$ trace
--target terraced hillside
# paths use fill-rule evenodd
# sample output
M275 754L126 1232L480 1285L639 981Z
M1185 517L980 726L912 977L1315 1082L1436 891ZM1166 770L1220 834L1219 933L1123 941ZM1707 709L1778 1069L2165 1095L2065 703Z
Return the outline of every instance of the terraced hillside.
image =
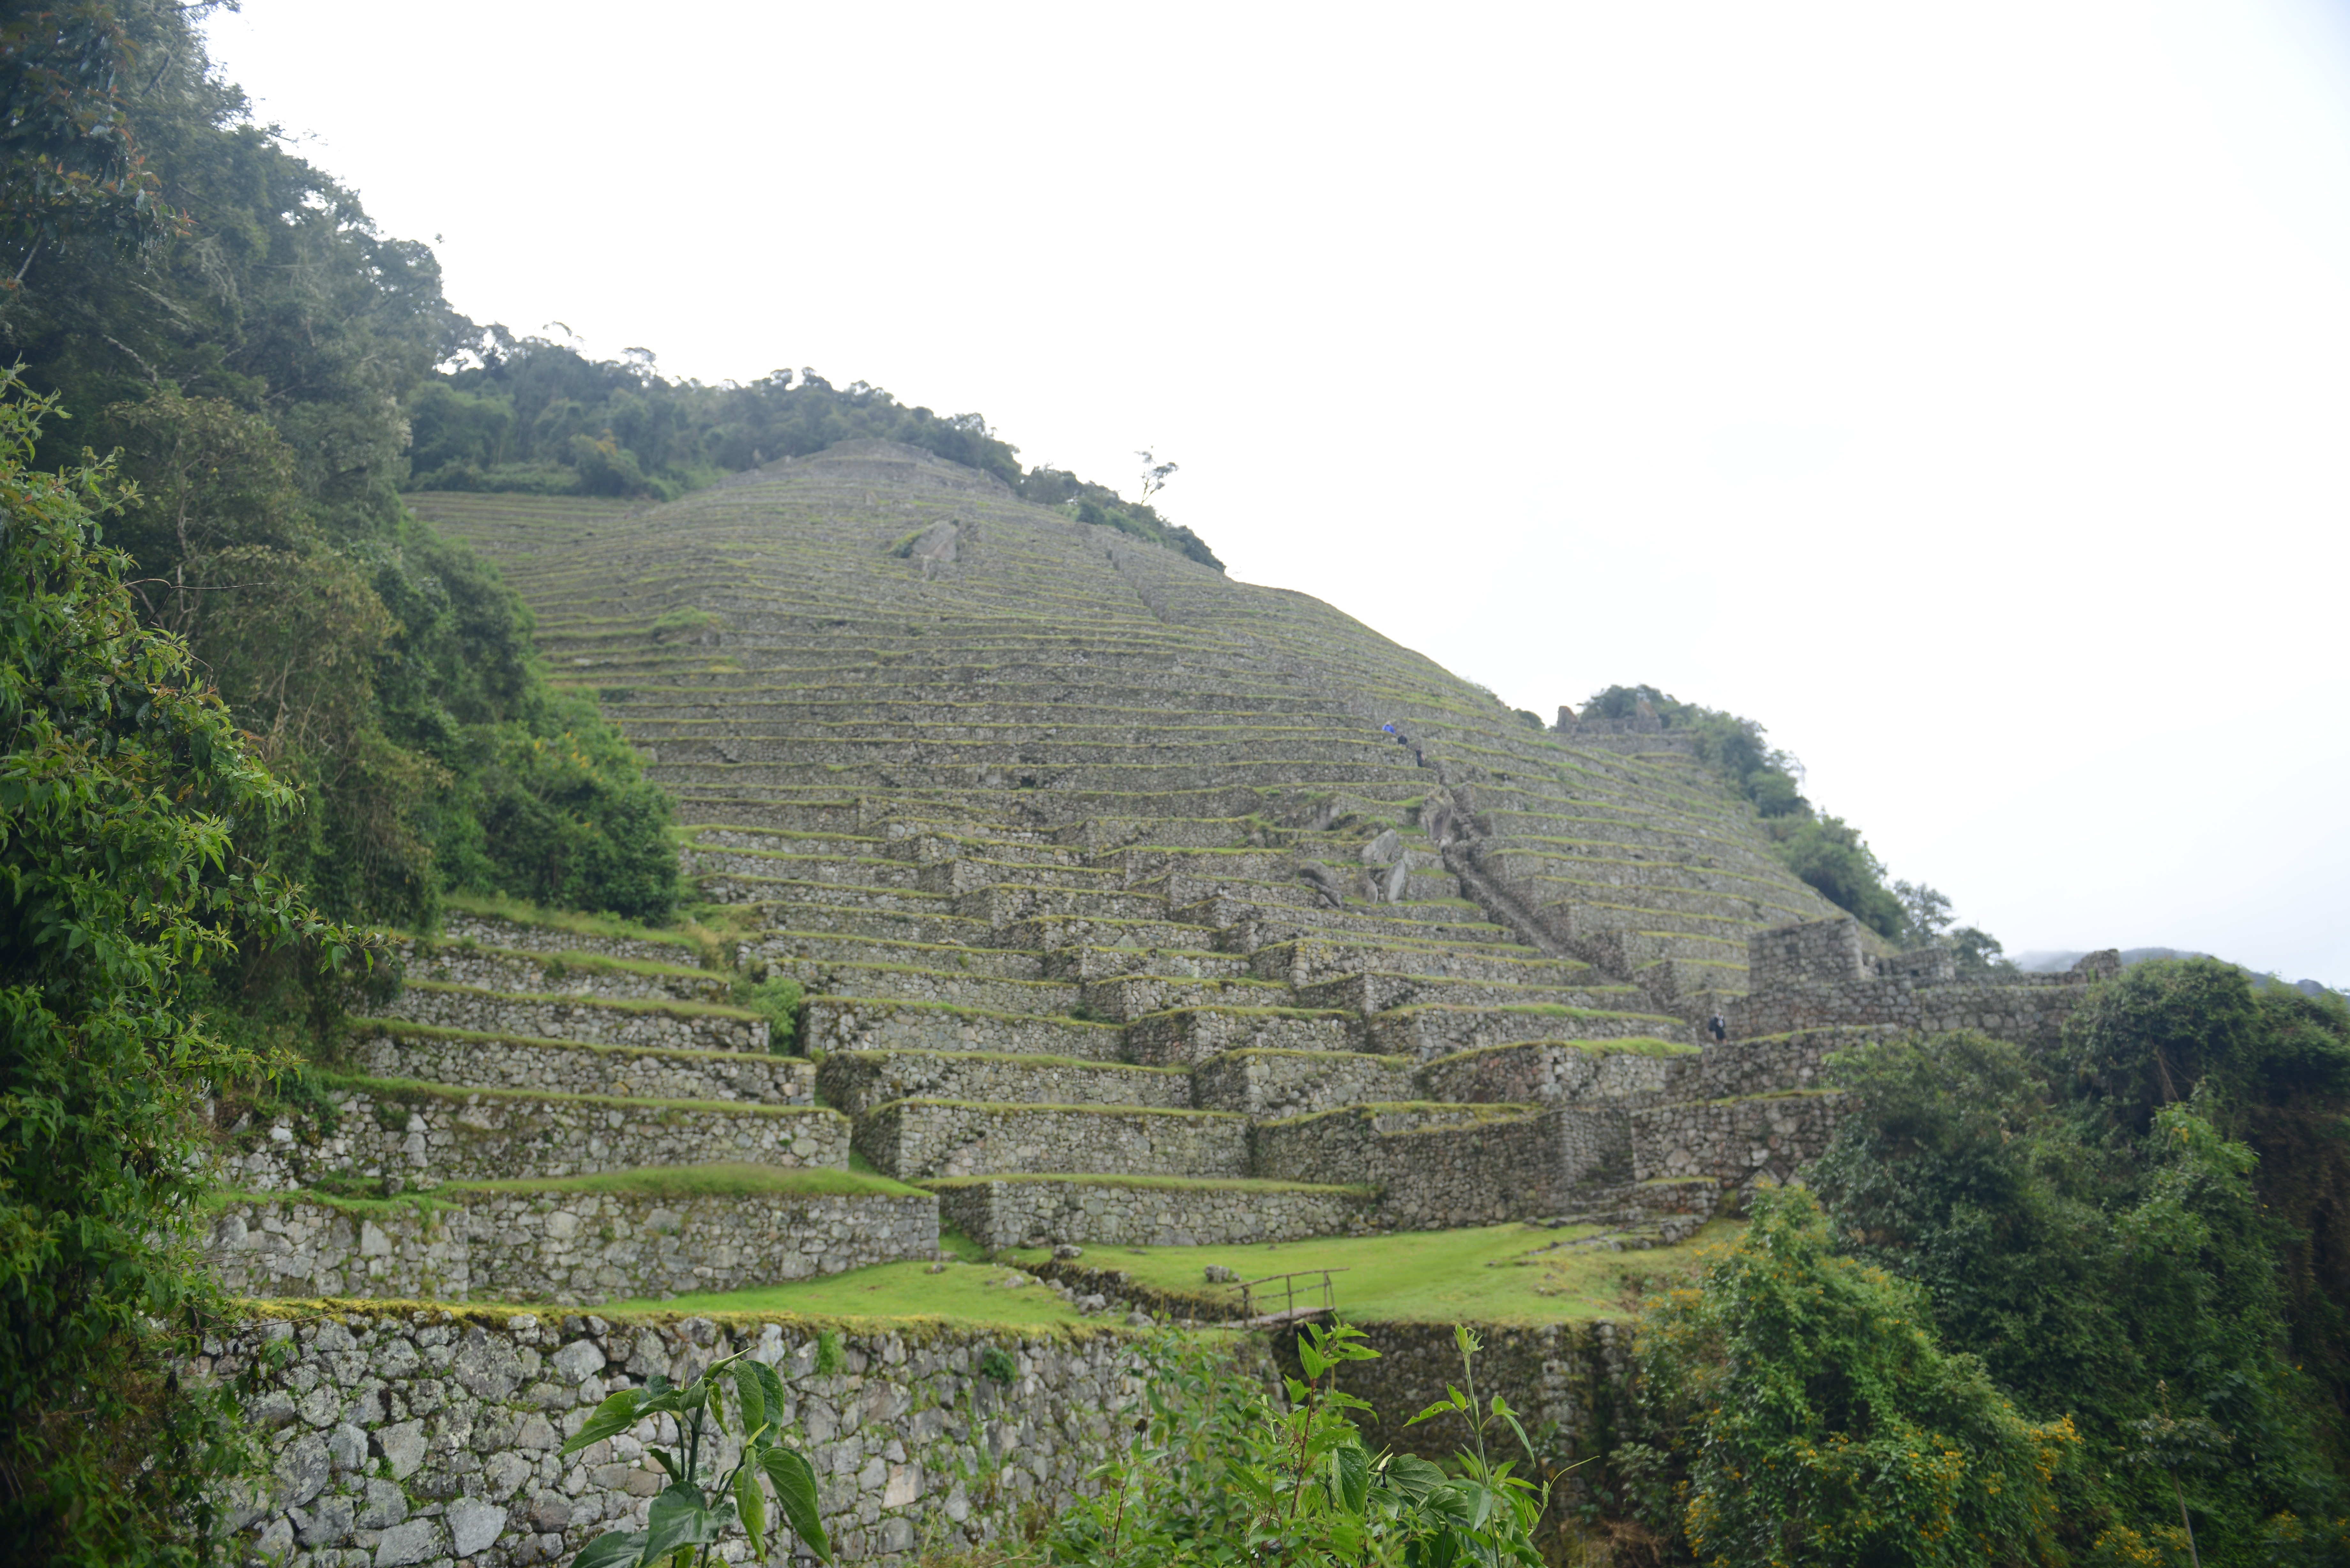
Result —
M1433 1227L1637 1198L1636 1121L1697 1084L1692 1019L1742 989L1750 932L1834 912L1776 863L1742 805L1661 736L1540 732L1479 690L1305 595L1242 585L1167 552L1019 501L987 477L912 449L861 442L754 472L657 509L504 496L420 495L416 507L494 559L535 608L549 661L619 719L693 826L687 864L713 898L756 907L761 933L739 958L806 987L799 1048L817 1060L809 1118L846 1116L848 1140L877 1169L940 1192L946 1217L984 1241L1300 1234L1382 1224ZM588 1005L532 1029L614 1044L650 1038L641 1002L626 1021ZM541 992L520 953L445 987ZM660 1036L671 1044L727 1047L723 1014L707 1012ZM746 1100L805 1099L805 1082L777 1064L772 1085L738 1088ZM511 1082L516 1067L463 1069L443 1056L402 1066ZM743 1134L743 1149L834 1146ZM496 1030L496 1003L466 1000Z

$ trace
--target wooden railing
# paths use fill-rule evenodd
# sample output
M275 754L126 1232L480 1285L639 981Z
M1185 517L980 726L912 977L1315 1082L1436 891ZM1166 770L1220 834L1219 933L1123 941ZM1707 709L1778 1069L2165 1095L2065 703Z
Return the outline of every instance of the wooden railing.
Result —
M1235 1286L1241 1293L1242 1317L1251 1323L1273 1323L1292 1321L1330 1311L1336 1305L1331 1275L1347 1270L1343 1267L1334 1269L1307 1270L1237 1282ZM1264 1301L1260 1304L1258 1288L1277 1283L1284 1287L1278 1297L1284 1303L1277 1311L1269 1307L1274 1293L1262 1292ZM1307 1305L1299 1306L1300 1281L1318 1280L1319 1304L1310 1300L1316 1291L1311 1283L1302 1288L1308 1299Z

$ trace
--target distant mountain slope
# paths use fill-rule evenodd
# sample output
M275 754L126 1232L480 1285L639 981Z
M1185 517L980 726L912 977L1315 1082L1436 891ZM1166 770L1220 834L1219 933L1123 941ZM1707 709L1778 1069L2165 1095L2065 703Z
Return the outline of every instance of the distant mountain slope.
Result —
M2028 972L2053 972L2069 969L2085 954L2080 951L2035 950L2019 955L2015 961L2019 968ZM2120 957L2125 967L2153 960L2203 958L2216 956L2202 951L2156 946L2123 950ZM2343 993L2315 980L2304 979L2289 983L2306 995L2316 996ZM2252 977L2256 986L2269 984L2269 975L2243 965L2237 965Z

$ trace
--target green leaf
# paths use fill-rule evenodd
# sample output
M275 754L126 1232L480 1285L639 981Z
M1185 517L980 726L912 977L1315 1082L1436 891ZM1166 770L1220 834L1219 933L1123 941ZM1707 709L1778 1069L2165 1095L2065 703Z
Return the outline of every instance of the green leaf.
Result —
M771 1365L755 1361L747 1364L754 1367L762 1387L764 1403L770 1422L778 1429L784 1425L788 1404L780 1377Z
M675 1461L666 1450L656 1449L647 1449L671 1478L673 1483L682 1484L683 1478Z
M1448 1485L1448 1479L1442 1469L1426 1459L1411 1455L1398 1455L1389 1461L1386 1469L1386 1479L1392 1489L1414 1503L1421 1502Z
M720 1523L706 1504L700 1489L681 1481L671 1485L653 1500L648 1517L645 1559L650 1563L681 1547L701 1544L716 1539Z
M1369 1485L1369 1456L1357 1442L1341 1447L1334 1450L1332 1457L1334 1469L1338 1482L1336 1500L1347 1512L1360 1514L1367 1505Z
M638 1532L629 1533L612 1532L598 1537L580 1552L571 1568L635 1568L645 1560L648 1532Z
M764 1562L767 1554L764 1540L766 1525L764 1495L760 1487L757 1475L752 1464L746 1463L737 1467L733 1484L733 1490L741 1518L750 1537L755 1560Z
M639 1420L638 1405L640 1396L637 1389L617 1391L600 1402L577 1434L558 1450L559 1456L567 1456L597 1442L627 1430Z
M760 1451L760 1462L775 1491L779 1508L786 1523L820 1560L830 1563L833 1554L821 1522L816 1480L807 1460L797 1452L779 1448L765 1448Z
M1449 1399L1430 1405L1404 1424L1410 1427L1441 1415L1451 1413L1457 1408L1454 1403Z
M755 1370L757 1364L738 1360L733 1369L746 1432L756 1432L767 1424L764 1391Z

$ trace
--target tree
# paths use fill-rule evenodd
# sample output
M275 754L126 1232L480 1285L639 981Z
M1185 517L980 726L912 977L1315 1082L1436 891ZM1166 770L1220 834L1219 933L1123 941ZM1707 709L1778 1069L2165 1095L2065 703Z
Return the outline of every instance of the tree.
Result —
M1758 1194L1748 1232L1705 1272L1698 1288L1675 1292L1641 1321L1636 1344L1641 1397L1687 1476L1677 1521L1700 1562L1879 1565L2054 1563L2053 1479L2076 1442L2068 1420L2034 1425L2020 1416L1971 1356L1944 1351L1932 1328L1922 1293L1883 1271L1834 1254L1826 1224L1810 1194L1794 1189Z
M99 520L119 504L103 464L44 474L32 468L33 443L52 400L23 397L11 378L0 386L0 1552L8 1561L109 1563L184 1561L202 1551L213 1485L234 1460L239 1440L226 1407L213 1397L178 1387L169 1370L208 1310L211 1286L192 1266L184 1236L210 1176L203 1112L208 1084L254 1076L270 1065L208 1032L190 1002L200 971L245 948L303 948L329 964L347 957L350 940L244 854L244 840L296 809L296 794L264 770L218 699L198 685L180 640L144 626L123 580L129 557L99 545Z
M1914 950L1944 945L1945 932L1953 921L1949 897L1928 885L1902 880L1894 882L1892 891L1902 907L1903 916L1899 940L1903 949Z

